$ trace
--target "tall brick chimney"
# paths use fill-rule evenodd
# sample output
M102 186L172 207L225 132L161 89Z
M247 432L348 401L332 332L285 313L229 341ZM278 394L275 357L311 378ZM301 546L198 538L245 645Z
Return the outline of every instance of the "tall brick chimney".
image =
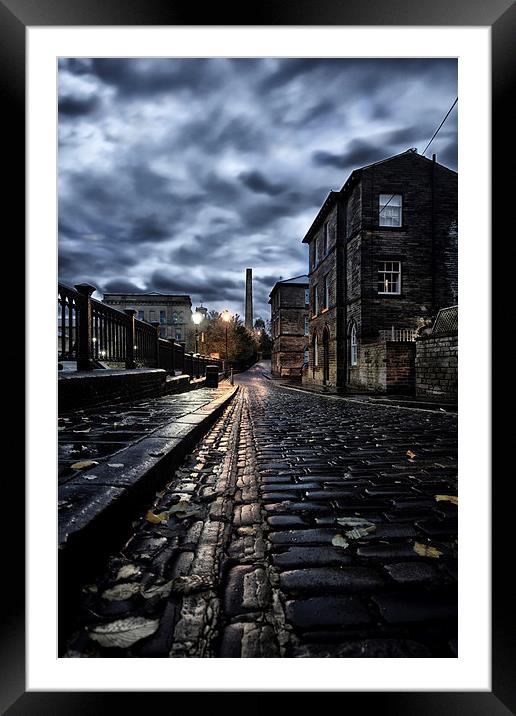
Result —
M253 328L253 308L252 285L252 269L247 267L246 272L246 286L245 309L245 324L246 328L251 329Z

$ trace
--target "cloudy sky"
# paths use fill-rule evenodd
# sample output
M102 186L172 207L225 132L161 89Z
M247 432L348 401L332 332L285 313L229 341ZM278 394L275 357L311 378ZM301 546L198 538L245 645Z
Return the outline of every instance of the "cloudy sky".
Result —
M421 153L458 93L456 60L236 59L61 59L59 67L59 279L66 283L91 282L102 291L152 291L189 294L194 302L219 310L227 308L243 316L245 267L253 267L255 316L269 317L268 295L276 280L307 272L307 248L301 241L329 190L341 188L351 170L415 146ZM449 167L457 169L457 112L455 108L427 153Z

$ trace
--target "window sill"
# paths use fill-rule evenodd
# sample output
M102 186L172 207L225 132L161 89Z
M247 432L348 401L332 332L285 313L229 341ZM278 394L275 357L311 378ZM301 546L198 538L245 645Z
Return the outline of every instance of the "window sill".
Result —
M321 310L321 314L327 313L329 310L329 308L324 308Z
M391 292L383 293L379 292L375 295L383 297L389 297L396 298L402 297L402 294L400 293L389 293Z

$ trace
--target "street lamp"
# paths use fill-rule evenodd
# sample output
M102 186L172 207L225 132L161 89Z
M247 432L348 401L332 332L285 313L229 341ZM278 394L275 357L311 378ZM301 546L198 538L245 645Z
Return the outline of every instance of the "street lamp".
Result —
M198 346L198 327L202 320L203 320L203 316L201 312L197 311L195 311L192 315L192 319L195 325L195 353L197 354L199 353Z
M228 323L231 319L231 315L227 308L222 312L222 318L226 325L225 326L225 356L226 364L228 361ZM225 371L227 376L227 365Z

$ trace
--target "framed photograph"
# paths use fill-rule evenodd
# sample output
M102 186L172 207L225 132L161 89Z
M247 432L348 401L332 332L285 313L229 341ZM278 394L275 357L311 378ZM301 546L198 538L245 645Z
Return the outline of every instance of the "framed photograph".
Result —
M345 692L346 708L374 707L391 714L516 714L506 575L509 505L491 486L490 404L490 225L502 220L510 203L501 172L501 140L510 135L506 110L513 67L514 6L506 0L475 8L461 2L362 4L290 2L233 12L223 6L200 11L184 3L44 0L0 0L6 132L14 155L9 165L8 207L26 218L27 335L27 481L6 479L8 535L19 535L21 509L26 505L26 540L9 538L3 630L1 706L7 714L104 713L126 691L131 701L174 697L164 692ZM98 461L89 446L90 417L68 426L60 387L60 430L71 435L61 492L56 496L56 286L59 282L58 361L60 370L102 369L163 374L163 381L208 381L213 368L235 401L241 427L221 441L219 476L231 462L242 505L250 463L260 475L260 521L240 506L227 518L223 483L206 483L195 506L189 492L217 436L195 453L168 496L162 484L123 550L109 543L109 527L84 545L74 526L66 534L66 558L56 559L56 503L69 509L64 495L70 484L91 495L99 484L113 504L133 504L130 483L108 475L125 465L103 436ZM153 583L134 566L179 514L185 536L173 565L210 550L216 529L202 543L202 514L222 533L228 521L236 526L218 567L222 581L197 583L166 567ZM311 415L310 401L316 392L328 394L326 417ZM347 395L349 415L341 432L323 421L339 422L337 401ZM261 522L277 541L271 558L261 552ZM72 409L91 410L80 389L68 387ZM113 444L122 445L106 402L100 402ZM263 398L275 380L292 402ZM92 503L80 502L68 524L86 520ZM130 419L158 426L159 418L136 408ZM280 310L295 295L301 304L295 320ZM212 615L191 628L203 597ZM287 466L278 464L278 443L293 449ZM110 579L95 571L106 549ZM158 627L168 619L175 633L172 645ZM461 334L456 385L457 305ZM345 464L348 489L335 488ZM209 411L201 390L194 410ZM138 610L125 612L137 590ZM457 446L460 505L457 532ZM218 394L218 417L229 403ZM288 511L307 496L310 506Z

